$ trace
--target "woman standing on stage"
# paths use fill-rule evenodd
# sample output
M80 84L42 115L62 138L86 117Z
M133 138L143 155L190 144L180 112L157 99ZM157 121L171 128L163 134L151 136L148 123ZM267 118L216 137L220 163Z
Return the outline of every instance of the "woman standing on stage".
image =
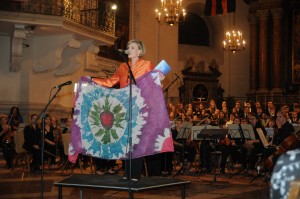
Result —
M125 53L128 54L129 61L129 65L131 68L133 75L135 79L140 77L146 73L152 71L154 68L153 64L149 61L140 58L146 53L145 47L142 41L138 40L132 40L127 43L127 49ZM115 74L111 77L107 79L103 79L93 78L93 81L103 86L108 87L113 87L119 83L121 89L122 88L130 84L130 80L129 78L130 76L128 67L126 63L122 63L117 70ZM140 177L142 171L143 163L143 158L132 159L131 168L131 176L133 181L138 181ZM125 172L124 179L129 179L129 163L128 159L125 163Z

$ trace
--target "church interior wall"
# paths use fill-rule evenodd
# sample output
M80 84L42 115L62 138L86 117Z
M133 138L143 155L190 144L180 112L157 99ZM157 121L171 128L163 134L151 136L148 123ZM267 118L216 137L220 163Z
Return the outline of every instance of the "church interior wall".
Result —
M172 70L167 74L163 83L164 88L171 84L175 77L175 73L179 75L181 79L172 85L168 93L168 97L179 98L178 88L182 83L182 78L181 71L184 67L186 58L194 56L197 61L204 59L207 67L210 59L215 59L219 65L219 69L222 74L220 81L221 85L225 90L224 96L244 96L248 88L249 55L248 46L246 46L246 50L236 55L229 54L229 52L223 52L222 47L222 43L224 32L228 27L228 22L227 17L218 16L210 20L212 31L212 44L211 48L194 46L178 45L178 26L170 27L164 24L158 24L154 17L154 10L158 3L155 1L136 1L135 13L132 19L135 23L131 31L136 38L144 41L147 49L145 59L151 60L155 65L163 59L171 66ZM68 115L73 105L74 93L74 83L78 81L80 77L84 75L91 76L97 76L99 73L85 69L84 62L84 57L80 57L81 66L71 74L60 76L55 75L56 70L60 69L64 66L57 67L58 60L55 60L55 52L58 46L70 39L73 35L61 35L38 37L32 37L28 39L29 44L29 48L23 48L23 53L21 69L18 73L9 72L10 48L10 36L0 36L0 42L2 47L0 50L0 68L1 72L0 77L0 102L2 102L0 108L0 113L7 112L11 105L16 105L21 106L21 109L24 114L29 114L33 112L38 113L44 106L48 102L50 90L54 86L69 80L73 82L72 86L66 86L60 91L59 95L52 103L50 107L56 114L64 115ZM247 18L248 8L246 4L242 1L237 1L236 23L243 32L247 41L249 35ZM67 64L76 58L70 49L62 53L63 65ZM32 69L37 69L41 66L49 69L40 72L36 72ZM75 65L71 67L79 67Z

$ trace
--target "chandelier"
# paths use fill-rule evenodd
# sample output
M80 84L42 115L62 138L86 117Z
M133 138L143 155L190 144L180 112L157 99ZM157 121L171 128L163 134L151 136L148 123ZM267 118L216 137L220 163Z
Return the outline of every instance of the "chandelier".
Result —
M161 0L161 8L155 10L156 14L156 19L159 23L162 20L167 24L171 26L172 26L176 23L177 23L181 22L185 20L185 16L186 14L185 10L182 6L182 0Z
M226 32L225 38L223 42L223 49L226 51L230 51L234 53L238 51L241 51L245 49L245 45L246 43L242 36L242 32L234 29L231 31Z
M233 30L229 31L226 32L225 37L223 43L223 49L226 51L230 51L234 53L235 55L235 52L241 51L245 49L246 42L245 41L243 38L242 33L241 31L237 30L234 28ZM235 14L234 12L233 19L233 24L235 28Z

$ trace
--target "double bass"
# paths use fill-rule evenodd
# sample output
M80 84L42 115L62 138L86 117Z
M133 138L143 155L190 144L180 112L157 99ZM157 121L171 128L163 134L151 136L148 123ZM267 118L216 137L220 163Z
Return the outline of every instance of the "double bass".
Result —
M270 171L273 169L274 165L274 160L278 160L276 159L282 154L290 150L297 149L295 148L300 147L300 140L295 136L297 135L292 134L290 135L284 139L278 147L275 147L278 149L266 159L264 163L265 168L269 169Z

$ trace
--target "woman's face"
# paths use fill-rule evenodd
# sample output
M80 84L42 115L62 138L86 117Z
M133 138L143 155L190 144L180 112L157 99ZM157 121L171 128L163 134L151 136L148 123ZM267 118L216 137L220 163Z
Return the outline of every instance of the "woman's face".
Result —
M139 50L138 45L136 43L132 43L128 45L129 55L128 53L128 58L132 59L137 58L138 58L141 52L141 50Z
M4 125L8 123L8 119L6 117L2 117L1 120L1 124Z
M51 119L48 117L45 118L45 123L48 125L52 124L51 123Z
M275 125L275 121L271 120L269 123L269 127L274 127Z
M235 118L233 122L235 124L240 124L240 119L239 118Z

